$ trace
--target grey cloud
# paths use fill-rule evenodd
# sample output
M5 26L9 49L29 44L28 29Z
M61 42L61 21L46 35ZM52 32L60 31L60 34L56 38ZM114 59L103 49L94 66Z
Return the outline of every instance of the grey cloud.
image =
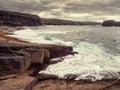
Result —
M97 1L90 4L89 3L88 1L88 5L86 2L85 4L77 2L72 2L67 4L65 8L64 6L64 11L67 12L72 12L76 13L74 12L79 13L97 13L101 12L101 14L114 14L112 13L116 14L120 14L120 0L119 1L117 0L113 0L113 2L107 3L109 4L103 3L97 2Z
M83 14L85 13L90 14L94 16L98 16L96 17L103 15L120 15L120 0L63 0L65 1L61 0L0 0L0 9L6 10L10 10L23 12L34 13L40 13L45 12L50 13L48 14L56 17L60 17L71 18L69 15L65 15L70 13L79 14ZM75 18L74 16L73 18Z
M54 6L49 7L48 5L52 2L48 1L41 0L39 3L35 1L32 1L32 0L28 2L24 2L23 0L23 2L19 2L16 0L10 0L12 1L7 0L5 1L0 1L0 5L1 9L6 10L10 10L17 11L30 12L28 13L33 12L35 12L48 11L55 8Z

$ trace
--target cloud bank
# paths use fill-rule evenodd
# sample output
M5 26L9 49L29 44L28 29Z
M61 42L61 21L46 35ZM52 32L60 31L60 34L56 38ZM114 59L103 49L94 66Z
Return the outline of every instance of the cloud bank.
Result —
M19 12L33 13L37 14L42 17L47 18L59 18L72 20L83 21L102 21L106 19L111 19L120 20L120 0L0 0L0 9L4 10L21 11Z

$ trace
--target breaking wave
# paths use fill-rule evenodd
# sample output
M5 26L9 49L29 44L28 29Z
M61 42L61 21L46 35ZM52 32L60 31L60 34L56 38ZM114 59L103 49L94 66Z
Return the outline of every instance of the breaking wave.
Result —
M86 41L80 42L66 41L62 40L59 38L53 36L54 34L61 35L69 35L67 34L75 31L62 31L62 32L58 30L59 31L50 30L52 31L34 30L28 28L24 30L15 31L13 35L9 35L9 36L18 38L19 39L27 41L34 43L54 44L65 45L70 45L74 47L74 51L78 52L78 54L73 55L69 55L65 57L57 58L50 60L53 61L61 61L55 64L49 65L46 69L46 70L41 71L38 73L53 74L59 76L59 78L66 79L66 77L64 76L71 74L71 75L75 75L77 76L75 79L75 80L86 79L96 80L107 79L115 78L120 79L120 55L114 55L108 50L104 47L97 44L90 43Z
M59 76L59 78L65 79L65 76L70 74L73 75L77 75L77 76L75 80L86 79L96 80L116 78L119 79L120 77L120 72L119 74L120 68L120 56L116 56L112 55L104 48L97 45L85 42L82 42L74 46L76 52L77 50L78 54L73 55L75 56L70 55L63 58L63 59L65 59L60 62L59 63L48 66L46 70L41 71L40 73L53 74ZM58 57L57 59L53 59L53 61L56 60L60 60Z

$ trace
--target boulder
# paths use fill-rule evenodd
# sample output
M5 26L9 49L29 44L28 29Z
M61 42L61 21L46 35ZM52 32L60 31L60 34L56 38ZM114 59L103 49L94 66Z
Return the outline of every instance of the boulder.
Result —
M50 57L49 51L45 49L39 49L29 48L25 50L31 55L31 61L32 59L31 63L33 63L44 64L49 63Z

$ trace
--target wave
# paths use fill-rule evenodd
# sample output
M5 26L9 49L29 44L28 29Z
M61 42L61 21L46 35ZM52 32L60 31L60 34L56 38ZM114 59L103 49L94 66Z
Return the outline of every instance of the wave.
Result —
M47 44L54 44L58 45L56 44L61 45L59 44L64 45L68 45L72 43L73 42L66 42L57 38L51 36L51 35L56 34L68 34L66 33L70 31L62 31L64 32L58 31L52 31L48 30L50 31L37 30L33 30L29 28L27 30L27 28L23 30L15 31L12 35L8 35L8 36L17 38L21 40L27 41L32 43Z
M65 79L66 77L64 76L72 74L73 75L77 75L76 79L74 80L87 79L91 79L92 81L96 80L107 79L115 78L119 79L120 77L120 72L119 74L120 68L120 56L116 56L112 55L103 47L101 47L95 44L93 44L86 42L82 42L74 46L76 52L77 50L78 54L74 55L75 56L70 55L63 58L64 60L56 64L51 65L47 67L47 69L40 72L40 73L53 74L59 76L59 78ZM55 60L59 60L59 58L57 59L53 59L53 61Z
M104 47L100 46L99 45L87 42L81 42L65 41L55 37L52 36L55 34L60 35L62 34L69 35L66 33L70 32L74 32L72 31L53 31L49 30L45 31L41 30L33 30L29 28L26 28L28 29L16 31L12 34L14 35L9 35L9 36L17 38L23 40L28 41L33 43L52 44L66 45L70 45L74 47L74 51L79 52L73 56L74 55L69 55L65 57L62 57L63 60L62 61L55 64L50 65L46 68L47 69L39 72L40 73L53 74L59 76L59 78L66 79L66 75L72 74L78 76L74 79L76 80L85 79L90 79L94 81L95 80L108 79L115 78L120 79L120 56L116 56L114 55L108 50ZM53 59L50 61L58 61L62 58L55 58L57 59Z

